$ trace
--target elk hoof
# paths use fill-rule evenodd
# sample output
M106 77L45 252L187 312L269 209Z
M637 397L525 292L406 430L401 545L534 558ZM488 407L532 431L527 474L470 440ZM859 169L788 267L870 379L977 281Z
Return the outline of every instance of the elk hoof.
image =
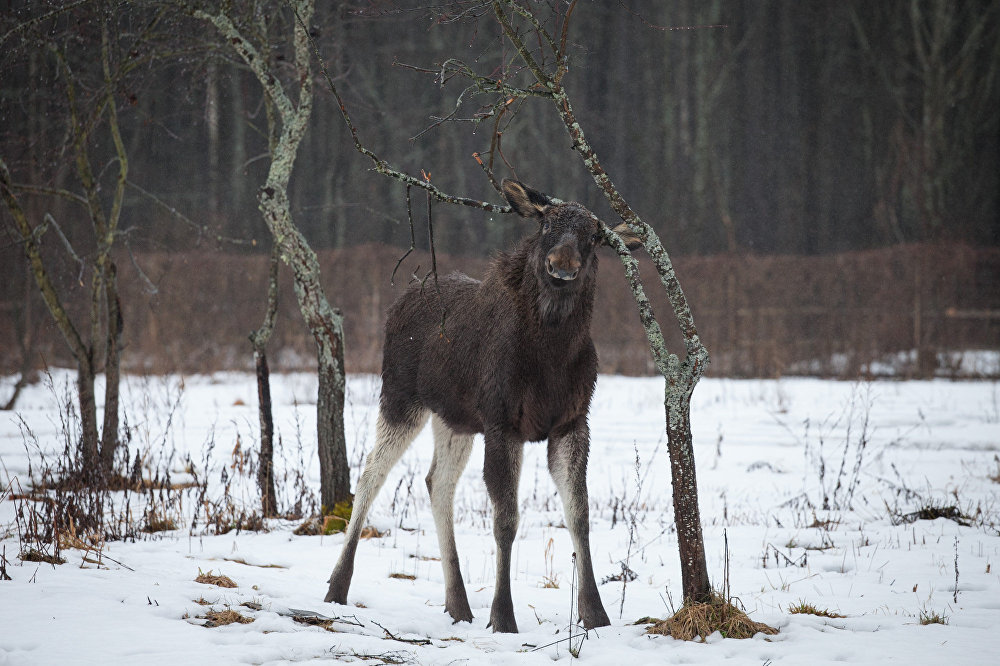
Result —
M491 612L491 618L487 627L492 628L495 633L518 633L518 628L515 620L513 614L499 613Z
M446 608L446 612L453 618L453 624L460 622L472 622L474 618L470 610L466 609L465 611L454 611Z

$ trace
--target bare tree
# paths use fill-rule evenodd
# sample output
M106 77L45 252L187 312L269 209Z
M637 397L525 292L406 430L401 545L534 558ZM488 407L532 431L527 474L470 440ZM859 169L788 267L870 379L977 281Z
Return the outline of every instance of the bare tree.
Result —
M273 461L274 428L270 384L270 372L267 357L267 347L274 328L277 309L279 257L277 244L272 249L270 261L265 315L261 327L251 333L249 339L253 347L258 393L258 413L260 425L260 446L258 474L258 486L261 493L262 511L265 517L277 516Z
M53 69L52 78L62 89L50 112L61 114L65 124L63 149L72 159L76 186L53 187L15 182L7 162L0 155L0 190L16 234L29 262L31 273L51 316L77 364L77 387L81 434L81 480L95 484L106 484L115 459L119 434L119 385L123 322L114 252L124 238L121 226L129 167L129 162L118 114L119 100L115 96L129 74L159 57L159 50L147 47L158 29L157 17L136 34L119 31L113 16L102 4L82 9L75 4L25 21L3 36L24 50L41 49L50 54ZM22 200L30 195L75 203L90 222L90 235L66 234L54 215L46 213L43 220L33 220ZM52 250L60 249L78 268L77 284L86 289L86 317L77 317L67 303L72 297L54 279L50 253L42 245L47 238ZM105 377L103 425L99 429L94 377L103 370ZM65 30L59 22L60 15L72 11L84 13L75 27ZM98 42L82 49L77 42L90 39ZM111 145L110 155L101 147Z
M452 58L437 66L440 81L460 76L470 82L463 95L487 95L492 101L482 106L475 120L494 122L490 149L477 158L496 187L491 167L500 154L499 118L510 111L513 100L541 99L552 103L570 138L572 147L613 209L644 246L653 261L684 338L685 354L683 360L667 350L662 331L646 295L636 262L619 236L603 225L606 240L618 254L624 266L626 279L635 298L656 367L665 380L665 418L673 487L673 501L681 563L683 596L686 601L705 602L711 597L698 502L694 454L690 421L691 394L708 365L709 356L697 333L691 311L667 253L654 230L631 209L606 172L579 123L562 80L569 68L567 47L570 20L578 2L556 4L551 21L559 23L559 30L550 32L529 7L514 0L496 0L489 5L482 3L452 3L450 16L482 18L484 8L491 11L512 53L489 75L481 75L464 62ZM374 162L376 171L412 186L422 187L438 200L501 212L508 211L493 204L443 192L428 181L402 172L364 146L332 78L326 77L351 131L357 150Z
M258 194L259 206L282 261L291 268L300 312L316 343L318 367L317 432L321 479L321 502L325 511L332 511L335 505L350 500L350 482L343 419L345 382L342 315L329 304L322 286L319 262L315 253L293 220L288 195L288 187L297 152L307 128L313 106L313 89L308 27L314 13L314 0L293 0L288 3L295 17L283 16L292 31L293 56L291 76L283 76L270 56L269 31L283 19L281 11L272 17L257 3L244 7L241 16L226 2L217 10L192 9L193 16L210 23L256 77L274 110L269 119L272 137L270 163L266 179Z

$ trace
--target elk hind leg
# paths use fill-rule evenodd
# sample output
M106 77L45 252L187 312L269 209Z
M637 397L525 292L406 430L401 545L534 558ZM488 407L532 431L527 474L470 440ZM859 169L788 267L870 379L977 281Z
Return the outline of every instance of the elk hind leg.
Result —
M472 621L473 617L461 573L454 533L454 498L456 484L467 464L473 444L473 435L457 435L436 415L431 418L434 440L434 451L432 463L426 479L426 484L431 498L432 510L438 539L446 589L445 609L455 621Z
M416 410L400 423L392 423L387 420L383 411L379 412L376 429L376 443L366 460L365 467L357 486L351 516L340 557L329 580L329 589L324 601L345 604L353 573L355 555L361 532L372 504L391 469L399 460L425 424L428 414L426 410Z

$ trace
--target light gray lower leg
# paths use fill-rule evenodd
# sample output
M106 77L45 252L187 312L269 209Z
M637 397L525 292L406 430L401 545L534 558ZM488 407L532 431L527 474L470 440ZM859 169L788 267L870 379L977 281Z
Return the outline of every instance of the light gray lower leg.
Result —
M438 416L432 416L431 420L435 443L433 460L426 481L431 500L433 516L437 533L446 589L446 610L455 621L472 621L473 617L461 573L454 533L454 497L456 484L467 464L473 444L473 437L468 435L456 435Z
M599 595L594 576L589 541L589 510L586 477L589 442L589 428L584 424L566 434L550 439L548 451L549 468L563 503L566 525L570 532L577 560L578 582L578 614L586 628L608 626L610 622Z
M419 410L409 422L401 424L388 424L380 411L377 421L375 446L366 459L365 467L357 487L351 515L340 557L329 580L329 587L325 602L345 603L353 572L355 555L359 538L372 504L392 467L397 463L427 421L427 411Z

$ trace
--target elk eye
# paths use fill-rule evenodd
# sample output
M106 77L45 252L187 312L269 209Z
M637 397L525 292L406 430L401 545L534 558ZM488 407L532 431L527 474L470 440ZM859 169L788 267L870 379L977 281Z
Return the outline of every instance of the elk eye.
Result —
M593 243L598 243L602 240L603 236L603 232L595 232L591 237L592 244Z
M550 222L547 221L543 223L542 229L543 233L548 233L550 229Z

